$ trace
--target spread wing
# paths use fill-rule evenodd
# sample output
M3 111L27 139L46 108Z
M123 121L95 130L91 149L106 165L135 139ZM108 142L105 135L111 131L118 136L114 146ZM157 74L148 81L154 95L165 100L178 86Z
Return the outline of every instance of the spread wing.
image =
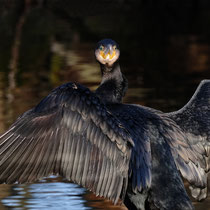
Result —
M147 113L142 106L136 105L125 104L115 105L108 107L120 120L123 125L129 132L132 137L133 142L134 141L135 145L132 149L129 172L129 188L135 193L142 192L143 189L147 189L151 187L152 176L151 169L152 165L152 161L151 146L150 147L151 142L150 139L149 128L147 124L148 120L146 113Z
M209 171L210 167L208 156L210 156L210 100L210 80L203 80L198 87L196 91L189 102L181 109L175 112L169 113L168 114L184 131L187 136L189 143L196 151L198 155L202 155L204 159L200 159L200 163L206 171Z
M7 132L0 136L0 183L12 183L16 182L20 183L31 182L51 174L59 174L74 182L79 184L100 195L117 202L121 193L126 191L129 162L133 143L127 131L119 125L117 118L110 114L105 107L93 93L83 86L73 83L68 83L57 88L34 108L30 110L17 119Z
M192 97L188 103L181 109L175 112L168 113L167 115L175 121L180 127L184 132L187 139L186 143L188 144L188 147L191 147L195 154L200 165L205 171L203 177L207 177L207 173L210 169L210 111L210 80L203 80L200 84ZM192 196L200 200L207 196L207 188L200 192L200 189L192 189Z
M176 163L177 167L180 171L183 177L189 181L190 183L194 185L202 188L206 186L206 179L205 172L200 163L201 156L197 154L196 153L193 147L190 145L186 136L178 125L172 120L167 117L163 114L161 117L163 121L163 125L160 131L164 134L165 138L169 145Z
M204 199L206 196L206 192L207 182L207 175L205 172L202 162L202 157L201 153L203 153L203 148L198 146L196 151L195 147L191 146L191 145L186 135L183 131L174 121L170 119L167 115L158 113L161 115L161 120L162 122L159 129L162 134L164 137L166 142L169 144L170 148L172 154L177 168L185 179L189 182L191 186L192 196L199 200ZM192 189L193 189L195 188L197 192L193 192Z

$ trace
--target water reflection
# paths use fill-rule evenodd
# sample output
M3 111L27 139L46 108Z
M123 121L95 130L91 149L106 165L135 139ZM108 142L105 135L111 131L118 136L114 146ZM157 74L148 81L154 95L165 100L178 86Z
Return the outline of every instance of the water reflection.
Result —
M51 65L50 72L45 74L37 75L32 72L23 72L21 76L23 81L26 76L27 81L17 86L12 90L13 100L9 100L4 91L6 82L5 80L0 80L0 93L2 93L0 99L1 107L0 111L1 115L1 130L3 131L15 120L17 116L36 104L41 98L49 93L50 89L62 83L69 81L77 81L93 89L100 83L100 75L99 68L95 61L93 54L94 43L81 43L74 47L67 47L61 43L53 41L51 44ZM64 179L52 177L35 184L25 185L0 185L0 194L1 202L0 209L48 209L46 208L56 209L127 209L122 206L113 206L111 202L96 197L82 188L75 184L67 183ZM178 87L171 87L170 81L166 82L161 87L155 87L156 84L147 82L143 76L142 80L134 78L138 76L139 72L132 72L132 75L128 75L130 70L125 68L124 73L129 77L130 87L124 101L130 103L137 103L154 107L164 110L172 110L183 105L187 101L194 91L196 82L187 78L184 83L180 83ZM196 209L201 209L210 203L209 198L205 202L201 203L194 202ZM167 85L171 88L164 89ZM27 80L32 81L32 83L28 82ZM183 90L185 90L182 96ZM179 94L181 94L181 99Z
M60 183L58 179L56 180L52 178L43 180L39 183L28 185L20 185L12 186L10 190L12 194L6 197L1 200L2 203L5 207L19 209L49 209L47 208L54 209L68 209L72 206L76 210L82 209L86 210L91 208L86 207L85 203L86 203L83 199L83 195L85 194L85 190L81 188L74 184L61 182Z
M95 61L93 51L96 42L105 37L110 37L119 42L121 49L121 63L122 69L129 81L129 89L124 100L127 103L136 103L167 111L173 111L181 107L189 100L201 79L210 78L210 54L209 25L210 13L205 5L196 1L188 2L181 11L179 4L168 4L168 0L159 5L150 1L110 1L103 0L99 1L94 0L83 2L77 1L73 4L66 0L61 1L55 0L50 1L42 0L9 0L0 5L0 132L5 131L18 116L35 105L55 87L68 81L79 82L94 90L100 81L100 75L99 68ZM74 184L68 183L62 178L51 177L35 184L25 185L0 185L0 209L120 209L126 209L121 206L113 206L110 202L96 197L92 194ZM210 197L205 201L200 203L194 202L196 209L210 209Z
M77 210L100 209L108 209L125 210L126 208L122 206L113 206L111 202L96 197L92 194L88 192L84 189L75 184L66 182L66 180L59 177L52 176L34 184L8 185L0 185L0 194L1 202L0 209L62 209L73 209Z

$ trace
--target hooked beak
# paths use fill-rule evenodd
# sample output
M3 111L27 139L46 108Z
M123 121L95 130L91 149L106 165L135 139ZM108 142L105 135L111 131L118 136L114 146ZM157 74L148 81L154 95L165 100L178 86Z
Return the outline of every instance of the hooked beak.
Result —
M118 49L115 44L114 46L110 44L111 45L102 46L104 45L102 45L95 50L95 54L96 58L99 62L100 63L107 66L111 66L119 59L120 53L119 49Z
M115 49L114 51L111 45L109 45L105 50L100 52L100 55L104 58L102 59L109 60L113 59L116 54L116 53Z

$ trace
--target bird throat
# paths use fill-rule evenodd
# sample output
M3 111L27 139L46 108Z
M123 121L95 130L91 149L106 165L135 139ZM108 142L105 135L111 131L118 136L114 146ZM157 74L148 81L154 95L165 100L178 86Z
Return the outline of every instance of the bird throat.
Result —
M96 89L96 93L101 100L105 103L121 103L122 101L122 99L126 92L127 88L127 80L123 74L121 72L119 63L115 63L113 66L109 67L101 64L102 81L101 82L100 86Z

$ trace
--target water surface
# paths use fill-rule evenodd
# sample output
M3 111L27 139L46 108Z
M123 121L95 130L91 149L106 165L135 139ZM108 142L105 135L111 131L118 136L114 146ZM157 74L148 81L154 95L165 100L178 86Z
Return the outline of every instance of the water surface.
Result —
M120 1L110 4L103 0L100 4L93 0L81 7L81 3L69 4L65 1L59 4L55 1L21 1L17 3L11 0L0 6L0 131L4 132L18 116L35 105L55 87L69 81L79 82L93 90L100 84L100 74L99 67L94 58L94 44L102 38L110 37L119 42L121 49L121 67L129 82L129 89L124 99L125 103L135 103L148 106L168 112L181 108L191 97L200 81L205 78L210 78L210 41L207 30L200 30L208 27L205 9L200 5L200 13L205 15L196 17L192 20L190 15L194 10L194 5L185 8L185 12L181 10L176 20L171 14L177 10L176 5L163 5L157 10L154 4L142 4L137 1L130 3ZM0 209L126 209L122 206L113 206L111 202L96 197L91 193L76 185L68 182L60 177L50 177L33 184L11 185L0 185ZM210 209L210 201L209 197L203 203L194 202L196 210ZM203 26L199 25L199 21L203 23Z

